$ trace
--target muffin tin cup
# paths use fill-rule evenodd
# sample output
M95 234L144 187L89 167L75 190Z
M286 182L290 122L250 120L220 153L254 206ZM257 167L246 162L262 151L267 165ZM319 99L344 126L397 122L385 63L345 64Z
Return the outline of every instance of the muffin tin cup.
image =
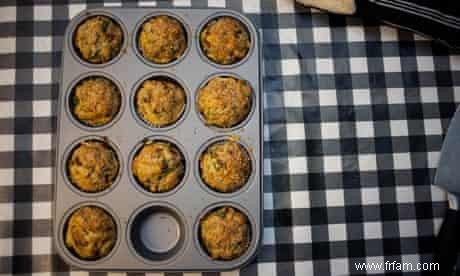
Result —
M69 25L64 37L58 110L56 164L54 175L53 237L58 253L66 263L78 269L93 271L226 271L240 268L253 259L261 242L263 228L262 214L263 186L263 99L260 67L262 62L258 39L259 34L249 20L237 12L219 9L195 9L179 8L175 9L147 8L99 8L85 11L75 17ZM245 120L236 126L228 129L223 129L207 126L200 117L196 104L196 94L199 88L211 78L220 75L232 76L246 80L253 90L251 111ZM117 223L117 243L108 256L97 261L83 261L74 256L64 244L63 235L66 220L76 207L90 204L102 207L110 213ZM251 243L246 253L236 259L228 261L214 261L199 247L197 230L198 224L203 215L214 207L229 205L245 213L251 223ZM252 171L247 183L234 193L219 193L207 187L200 179L198 157L210 144L229 137L238 137L238 142L245 147L251 159ZM116 181L106 190L96 193L82 192L68 180L66 168L67 158L74 147L80 142L88 139L106 139L115 152L120 163L120 170ZM163 140L174 144L185 158L185 171L181 182L171 191L160 193L152 193L142 187L133 176L131 166L133 158L143 144L149 140ZM72 115L69 104L69 96L75 84L82 79L96 75L105 76L118 86L122 97L120 111L112 122L102 127L92 128L80 123ZM238 63L227 66L219 66L202 57L196 35L208 20L222 15L235 17L246 25L251 37L252 46L247 57ZM147 63L139 54L136 43L138 27L149 17L162 14L173 16L182 22L188 33L188 47L182 58L169 64L161 65ZM139 85L145 80L157 76L164 76L175 80L183 87L187 97L187 102L181 117L174 123L163 128L150 126L136 114L134 99ZM113 17L122 27L124 34L124 44L121 54L108 63L95 65L83 62L73 49L72 36L77 25L86 18L99 14ZM164 219L163 229L156 227ZM157 229L160 233L148 234Z

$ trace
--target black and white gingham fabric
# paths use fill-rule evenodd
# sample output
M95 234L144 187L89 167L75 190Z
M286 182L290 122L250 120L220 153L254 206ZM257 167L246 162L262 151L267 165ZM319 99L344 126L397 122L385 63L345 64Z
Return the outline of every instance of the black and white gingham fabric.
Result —
M424 38L370 21L357 18L330 15L294 5L292 0L222 0L140 1L135 3L67 1L23 1L1 0L0 5L0 274L67 275L85 275L89 273L73 271L61 261L52 248L51 228L53 155L62 35L70 18L85 8L106 5L225 7L243 11L262 29L264 57L264 98L265 106L264 143L265 155L264 233L263 244L256 260L246 268L220 275L320 275L361 275L366 273L355 269L354 262L431 262L435 236L446 207L445 193L431 185L444 135L460 97L460 57ZM419 275L419 272L373 271L373 275ZM164 273L170 276L182 273Z

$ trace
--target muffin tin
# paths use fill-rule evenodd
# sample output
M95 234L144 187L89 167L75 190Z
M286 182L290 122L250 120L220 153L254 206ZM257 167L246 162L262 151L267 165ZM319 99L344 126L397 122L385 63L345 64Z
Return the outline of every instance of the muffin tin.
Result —
M54 218L54 240L58 253L67 263L80 269L102 271L215 271L236 269L248 263L255 255L261 241L262 229L262 165L263 161L262 104L260 65L261 57L258 45L258 32L250 20L238 13L230 10L208 9L101 8L83 11L72 20L66 31L63 46L58 123L58 135L56 156ZM248 81L253 90L252 108L247 118L237 126L227 129L221 129L205 125L196 107L196 93L210 78L219 75L234 76ZM250 222L251 242L245 254L231 261L212 260L203 250L198 237L199 220L207 213L215 208L226 205L234 207L245 214ZM87 205L101 207L111 215L116 223L118 239L110 254L100 259L90 261L80 259L69 251L64 242L64 233L68 217L78 208ZM203 183L199 174L199 156L211 143L229 138L237 140L250 154L253 169L247 184L233 193L223 194L212 190ZM185 162L185 175L177 187L165 193L151 193L139 186L131 172L132 159L141 145L150 140L163 140L174 144L183 154ZM119 175L110 188L98 193L84 193L70 183L67 174L66 162L74 147L84 140L105 140L116 152L120 167ZM187 97L187 103L181 118L175 123L163 128L152 127L139 118L134 108L134 96L141 82L153 76L163 76L174 79L183 86ZM104 76L117 85L122 96L120 110L112 122L100 127L89 127L76 120L70 111L69 97L75 85L81 80L90 76ZM251 38L251 47L246 58L232 65L219 65L208 60L201 51L198 39L200 31L207 22L219 16L230 16L236 18L246 26ZM143 59L137 47L137 32L141 24L150 17L162 14L172 16L183 24L187 34L187 48L181 58L168 64L154 64ZM110 17L120 25L124 35L122 49L119 55L105 64L92 64L82 60L73 47L72 38L76 27L84 20L95 15L104 15Z

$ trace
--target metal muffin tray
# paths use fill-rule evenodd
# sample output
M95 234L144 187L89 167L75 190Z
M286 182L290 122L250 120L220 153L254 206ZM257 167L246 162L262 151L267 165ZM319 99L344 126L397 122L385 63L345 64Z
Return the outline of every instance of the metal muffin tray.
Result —
M255 255L261 241L262 229L262 183L263 165L262 104L260 65L261 57L258 41L258 31L248 19L239 13L230 10L206 9L107 8L85 10L74 18L66 30L63 46L58 123L58 135L56 157L54 215L54 242L60 256L70 265L84 270L109 271L215 271L235 269L247 264ZM236 76L249 82L253 90L252 108L247 119L237 126L229 129L220 129L204 125L196 106L196 96L198 89L212 77L218 75ZM236 192L224 194L213 191L201 182L198 165L200 153L212 142L236 136L252 158L252 172L247 184ZM248 217L251 228L251 242L245 254L231 261L212 260L201 247L198 236L199 221L207 212L217 207L227 205L235 207ZM64 244L64 232L67 219L77 208L88 205L99 206L108 212L116 221L118 239L110 254L98 260L90 261L79 259ZM132 175L131 164L133 157L140 145L150 138L171 141L183 154L185 161L185 176L176 188L166 193L151 193L141 188ZM110 188L98 193L84 193L70 183L67 175L66 162L72 150L78 143L88 139L101 139L108 142L116 152L120 165L119 175ZM164 128L155 128L145 124L134 111L134 95L139 84L152 76L166 76L175 80L183 86L187 96L187 104L181 119L171 126ZM102 127L90 128L77 121L69 110L69 96L77 82L88 76L105 76L118 86L122 97L120 111L112 122ZM145 60L137 49L137 30L146 19L162 13L171 16L182 22L187 34L188 46L183 57L174 62L164 65L155 65ZM231 16L241 21L249 32L252 45L245 59L233 65L217 65L208 60L201 51L198 34L206 23L219 16ZM90 64L80 59L74 48L72 40L75 29L84 19L96 15L107 15L121 26L124 36L123 45L119 55L106 64Z

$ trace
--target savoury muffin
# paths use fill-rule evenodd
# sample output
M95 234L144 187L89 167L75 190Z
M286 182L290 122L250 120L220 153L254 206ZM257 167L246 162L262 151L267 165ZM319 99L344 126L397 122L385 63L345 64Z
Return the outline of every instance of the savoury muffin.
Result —
M119 111L121 103L121 95L116 85L108 79L103 77L92 77L81 80L74 89L71 100L71 107L73 115L81 122L89 126L94 127L102 126L112 121Z
M239 257L245 253L249 246L250 242L250 226L247 217L239 211L231 207L221 207L208 213L200 222L200 228L199 233L201 242L204 248L210 257L215 260L232 260Z
M78 257L85 260L95 260L107 256L113 248L116 242L117 236L117 232L115 223L112 217L105 211L102 208L94 206L85 206L78 209L72 214L68 220L65 232L65 245Z
M123 33L120 25L107 16L101 16L97 15L89 18L78 26L74 36L74 45L81 58L90 63L97 64L104 63L109 61L119 54L123 43Z
M161 64L169 63L181 57L186 49L187 43L186 33L182 24L176 19L170 16L160 15L151 18L142 24L138 37L138 46L140 49L142 55L148 60L154 63Z
M144 121L155 127L164 127L174 123L180 118L185 108L186 100L185 90L176 82L167 78L159 78L144 81L136 95L136 108L137 112Z
M231 140L217 142L208 147L204 153L200 156L200 171L203 182L211 188L219 192L225 193L234 192L246 184L251 172L251 161L248 152L238 142Z
M85 192L93 193L102 191L110 187L114 182L118 174L119 168L119 163L115 153L106 143L99 141L92 140L82 142L73 150L69 159L67 162L67 169L70 180L77 188Z
M132 163L132 171L134 176L143 187L151 192L156 193L166 192L171 190L177 186L183 178L185 170L184 160L183 156L177 148L169 142L163 141L152 141L142 146L142 147L136 155Z
M207 82L198 92L198 108L206 124L222 128L230 128L242 122L248 116L252 103L252 90L247 81L230 77L224 77L216 77Z
M228 16L223 16L211 21L205 26L200 35L200 41L201 47L205 55L214 62L224 65L233 64L243 59L247 55L251 45L250 37L248 31L239 20Z

